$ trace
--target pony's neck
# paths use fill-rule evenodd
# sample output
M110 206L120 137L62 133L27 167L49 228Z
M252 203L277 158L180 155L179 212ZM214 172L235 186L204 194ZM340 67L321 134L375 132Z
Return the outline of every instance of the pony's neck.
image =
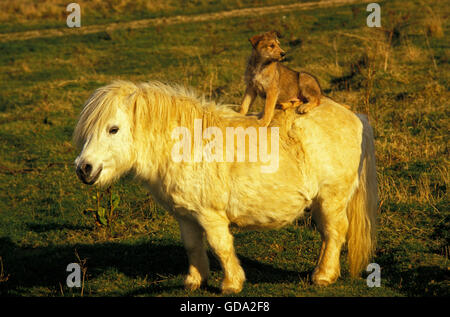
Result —
M173 136L175 129L187 129L193 137L195 120L201 119L203 125L212 126L218 125L220 119L219 114L215 113L215 104L205 105L201 101L189 96L185 96L181 94L171 95L163 92L143 90L141 95L137 97L136 104L141 108L136 111L140 112L135 126L134 137L136 142L134 171L138 177L156 181L163 177L167 168L176 163L172 160L171 145L176 143L178 135Z

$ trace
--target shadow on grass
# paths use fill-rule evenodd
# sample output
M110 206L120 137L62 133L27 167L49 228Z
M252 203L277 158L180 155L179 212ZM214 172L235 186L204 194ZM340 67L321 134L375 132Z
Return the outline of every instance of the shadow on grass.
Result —
M82 225L75 225L67 223L66 224L56 223L47 223L43 224L33 223L26 223L26 228L27 226L28 230L33 231L37 233L41 233L50 231L55 230L62 230L66 229L71 230L88 230L92 228L90 226Z
M10 276L7 282L0 283L0 296L20 296L24 289L44 287L57 292L61 285L65 285L68 274L65 269L69 263L78 263L76 252L82 260L86 260L87 271L89 280L92 281L112 268L130 278L144 278L150 281L160 280L162 276L174 276L187 273L188 265L186 253L183 247L168 240L157 240L128 243L124 242L109 242L93 244L81 244L60 246L32 247L21 247L12 242L9 238L4 237L0 239L0 256L2 256L6 274ZM299 278L306 277L309 272L298 272L281 269L238 255L243 266L249 283L260 283L278 281L283 282L297 282ZM126 296L134 296L144 294L153 294L166 293L177 289L182 291L183 285L169 285L156 283L149 286L134 290ZM220 265L213 255L209 252L211 271L221 271ZM205 291L218 294L220 290L213 286L206 286ZM46 228L37 227L38 231Z
M395 255L401 253L400 251L396 252L395 251L377 258L376 261L382 268L382 283L386 283L390 288L396 289L408 296L419 296L426 297L435 296L446 297L450 296L450 274L448 269L440 267L436 265L422 265L405 269L403 265L395 260Z
M135 241L108 242L92 244L52 245L41 247L20 247L7 237L2 237L0 241L0 254L8 281L0 282L0 296L19 296L30 293L33 288L46 288L58 297L60 287L65 285L68 274L65 269L69 263L78 262L77 253L81 260L86 260L86 265L88 269L88 281L93 282L97 277L101 280L111 278L111 268L114 272L126 275L130 279L146 279L150 285L131 289L127 296L168 294L183 290L183 284L179 277L187 273L188 266L186 253L181 243L177 244L168 239L158 239ZM449 277L448 269L431 264L404 268L404 260L399 263L400 250L394 250L379 256L375 260L382 268L382 283L391 288L395 289L408 296L450 296ZM269 264L260 262L237 254L246 274L247 282L252 284L267 283L296 283L302 279L306 280L311 272L303 272L281 269ZM211 271L224 275L218 262L213 255L209 253ZM205 286L204 291L214 294L219 294L220 290L217 285ZM169 282L157 283L163 277L169 277ZM99 294L93 294L110 296L115 294ZM37 231L46 229L38 226Z

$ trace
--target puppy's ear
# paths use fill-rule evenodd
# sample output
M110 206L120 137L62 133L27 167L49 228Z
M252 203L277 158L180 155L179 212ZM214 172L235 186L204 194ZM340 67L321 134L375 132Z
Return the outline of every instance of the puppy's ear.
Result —
M256 47L258 43L262 38L262 35L256 35L250 38L249 39L250 42L253 47L253 48L257 48Z
M273 30L269 32L270 35L276 38L282 38L282 37L281 33L276 30Z

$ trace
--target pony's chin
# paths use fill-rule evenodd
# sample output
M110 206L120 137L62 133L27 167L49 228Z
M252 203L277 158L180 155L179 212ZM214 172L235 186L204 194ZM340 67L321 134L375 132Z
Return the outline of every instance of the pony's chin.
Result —
M106 188L112 185L112 183L118 178L110 177L109 178L108 172L103 171L96 181L91 185L93 185L99 188Z
M107 181L100 178L99 178L96 182L91 185L93 185L99 188L105 188L111 185L112 181Z

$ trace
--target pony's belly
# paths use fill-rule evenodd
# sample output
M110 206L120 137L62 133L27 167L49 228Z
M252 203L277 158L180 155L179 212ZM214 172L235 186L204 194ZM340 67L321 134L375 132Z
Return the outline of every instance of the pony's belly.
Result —
M278 228L289 224L302 215L304 210L308 202L299 195L288 197L280 195L279 199L272 197L272 199L264 199L257 201L244 201L242 200L238 202L231 201L229 205L230 209L226 212L230 222L240 227L255 228Z
M292 223L297 217L297 215L291 218L282 220L283 219L274 219L269 217L265 218L257 218L250 216L242 216L231 220L231 223L241 228L250 229L275 229L283 227Z

